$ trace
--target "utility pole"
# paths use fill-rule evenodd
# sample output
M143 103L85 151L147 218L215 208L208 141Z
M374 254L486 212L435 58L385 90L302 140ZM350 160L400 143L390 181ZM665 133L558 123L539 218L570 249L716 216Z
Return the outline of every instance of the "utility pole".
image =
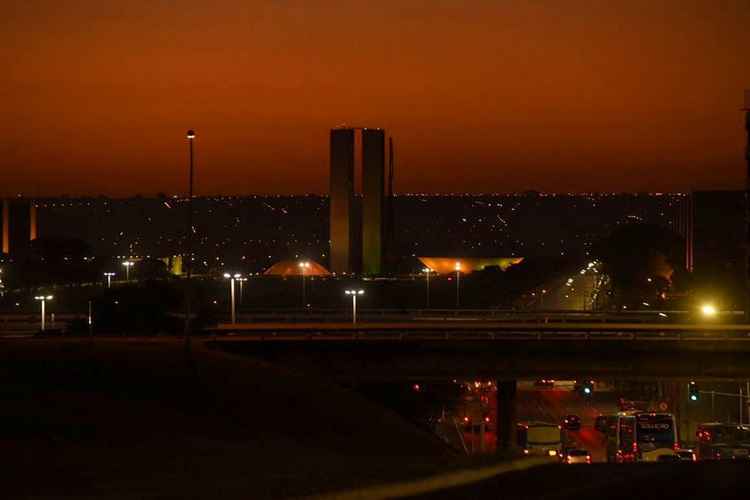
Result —
M87 325L88 323L89 336L92 337L93 335L93 328L92 307L92 302L90 299L88 302L88 310Z
M743 110L745 114L746 144L745 154L746 164L745 209L745 230L746 234L745 257L745 276L746 280L745 301L745 321L750 323L750 90L745 90Z
M190 343L191 325L191 307L192 293L191 284L192 272L193 208L194 167L194 158L193 145L195 137L195 133L192 129L187 131L186 135L189 145L189 177L187 206L186 227L187 232L186 237L186 274L185 297L185 311L184 338L185 353L189 355L191 347Z

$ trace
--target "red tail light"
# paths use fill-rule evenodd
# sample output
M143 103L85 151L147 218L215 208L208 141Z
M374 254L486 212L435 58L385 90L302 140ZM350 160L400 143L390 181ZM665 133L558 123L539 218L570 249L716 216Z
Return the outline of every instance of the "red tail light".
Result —
M635 441L632 445L632 450L633 454L637 454L638 452L638 443L636 442Z
M675 442L673 446L673 449L675 452L679 450L680 448L680 444L679 442Z

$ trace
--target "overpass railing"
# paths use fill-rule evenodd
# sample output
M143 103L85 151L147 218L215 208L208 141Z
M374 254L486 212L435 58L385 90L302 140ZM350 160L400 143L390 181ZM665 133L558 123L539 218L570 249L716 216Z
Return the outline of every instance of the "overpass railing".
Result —
M376 309L362 308L357 311L358 320L362 322L369 321L387 322L408 320L415 321L453 321L457 320L476 321L504 321L537 323L622 322L645 323L664 323L685 322L695 317L695 312L670 310L660 311L629 311L615 312L564 310L532 311L523 311L503 309ZM351 321L351 310L346 308L317 308L313 309L261 309L239 313L236 320L241 323L286 322L328 322L335 323ZM717 319L722 322L735 322L743 317L743 311L721 311Z
M352 340L527 340L603 341L612 340L624 341L637 340L660 341L735 341L750 342L750 325L732 324L583 323L550 323L544 324L493 322L422 323L418 322L395 323L338 323L267 323L223 324L213 329L214 333L231 335L226 339L232 339L239 335L245 340L317 340L321 341Z

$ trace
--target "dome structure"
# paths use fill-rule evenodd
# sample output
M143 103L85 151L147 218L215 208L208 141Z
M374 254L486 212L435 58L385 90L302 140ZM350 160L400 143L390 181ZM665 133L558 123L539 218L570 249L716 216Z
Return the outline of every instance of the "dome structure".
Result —
M312 260L307 259L301 260L293 260L283 260L274 264L264 272L264 276L279 276L283 277L292 276L311 276L324 277L332 275L327 269L320 264Z
M523 261L523 257L482 257L478 258L474 257L418 257L422 264L428 268L433 272L440 274L449 274L454 272L458 269L462 273L469 273L482 270L487 267L494 266L498 267L500 270L505 271L511 266L519 264Z

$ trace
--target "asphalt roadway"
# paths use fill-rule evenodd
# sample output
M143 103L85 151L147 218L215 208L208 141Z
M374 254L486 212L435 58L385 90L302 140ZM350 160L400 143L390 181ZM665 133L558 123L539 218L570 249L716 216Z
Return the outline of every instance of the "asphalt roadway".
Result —
M748 477L750 462L700 462L694 463L631 464L551 465L496 476L486 480L460 487L447 489L408 498L416 500L437 500L488 499L519 500L543 499L556 500L570 499L583 500L591 499L624 500L659 499L703 499L746 498L750 492Z

